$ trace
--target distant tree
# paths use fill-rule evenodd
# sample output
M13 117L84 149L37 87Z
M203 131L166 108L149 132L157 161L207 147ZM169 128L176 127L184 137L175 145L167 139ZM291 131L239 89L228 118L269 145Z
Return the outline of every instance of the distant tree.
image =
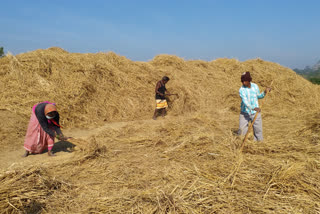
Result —
M307 66L303 69L296 69L298 68L293 69L296 73L302 76L315 84L320 84L320 59L315 65L311 67L312 66Z
M311 78L308 80L315 84L320 84L320 78Z
M0 57L3 57L4 55L3 47L0 47Z

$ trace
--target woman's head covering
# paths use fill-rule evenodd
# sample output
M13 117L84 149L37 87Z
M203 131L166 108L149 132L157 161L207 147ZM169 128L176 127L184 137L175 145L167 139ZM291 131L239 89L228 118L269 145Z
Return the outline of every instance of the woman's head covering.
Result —
M44 111L45 115L46 115L51 112L57 111L57 109L55 105L51 104L46 104Z
M247 81L251 82L252 80L250 73L251 72L246 72L242 74L241 77L241 82Z

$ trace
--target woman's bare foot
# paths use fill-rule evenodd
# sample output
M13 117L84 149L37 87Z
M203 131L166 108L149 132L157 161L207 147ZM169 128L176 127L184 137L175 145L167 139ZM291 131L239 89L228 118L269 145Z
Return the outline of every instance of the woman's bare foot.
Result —
M51 152L51 151L48 151L48 155L51 156L57 156Z
M29 155L29 151L27 151L21 156L23 157L27 157Z

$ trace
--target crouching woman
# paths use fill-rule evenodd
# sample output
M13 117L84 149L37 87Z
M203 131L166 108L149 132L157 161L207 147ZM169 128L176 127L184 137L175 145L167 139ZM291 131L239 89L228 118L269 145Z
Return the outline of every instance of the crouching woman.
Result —
M31 153L41 153L43 150L48 149L48 156L56 156L52 153L52 149L54 144L55 136L59 140L66 140L69 138L64 137L60 129L59 120L59 114L56 107L54 103L46 101L41 103L34 105L32 109L32 112L27 131L24 144L24 148L26 151L23 157L27 157Z

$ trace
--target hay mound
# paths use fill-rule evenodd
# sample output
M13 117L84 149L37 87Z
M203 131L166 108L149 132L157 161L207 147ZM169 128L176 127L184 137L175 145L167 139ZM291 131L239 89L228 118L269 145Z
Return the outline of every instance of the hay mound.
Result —
M64 127L75 130L79 127L91 133L86 137L69 140L76 146L73 154L63 162L56 162L52 158L52 164L36 168L19 169L14 172L2 173L0 180L0 209L8 213L30 212L47 213L244 213L320 213L320 188L318 180L320 176L319 116L320 88L299 76L293 71L278 64L257 59L241 62L235 59L218 59L208 62L197 60L187 61L175 56L159 55L149 62L134 62L114 53L79 54L67 52L60 48L53 47L46 50L38 50L14 56L10 55L0 59L0 116L7 119L0 120L0 148L21 148L32 106L38 102L48 100L56 103L61 116L61 122ZM273 89L266 99L262 112L265 141L261 143L253 142L251 134L242 154L238 152L242 139L234 134L237 128L240 106L238 91L241 85L240 76L244 71L250 71L254 82L259 85L261 91L273 81ZM169 107L167 119L151 120L154 109L154 90L156 82L165 74L171 78L167 86L169 92L179 94L168 98Z
M4 175L0 176L0 208L2 213L16 213L20 212L27 213L38 213L45 210L47 201L50 200L51 195L53 195L55 191L61 190L65 188L65 186L70 187L67 183L60 181L54 177L50 176L46 170L41 168L31 168L31 169L16 171L7 173Z
M70 127L75 126L80 126L97 123L150 118L154 107L154 92L155 84L162 76L167 75L173 80L168 83L169 92L178 93L180 97L170 97L170 111L172 115L180 115L184 113L199 111L204 112L213 109L224 109L238 111L239 101L237 90L241 85L239 79L242 72L251 71L254 82L258 83L262 88L274 81L274 91L270 100L272 106L282 111L293 105L296 107L291 109L296 112L307 105L312 108L318 106L318 87L297 75L291 70L274 63L263 61L259 59L246 61L242 63L233 59L219 59L209 62L199 61L186 61L175 56L163 55L156 56L150 63L134 62L112 53L83 54L69 53L57 47L44 50L38 50L15 56L11 55L0 59L0 64L2 99L0 105L0 109L20 114L26 121L29 116L31 107L38 102L45 100L56 102L62 116L62 123ZM221 89L225 93L220 93Z

